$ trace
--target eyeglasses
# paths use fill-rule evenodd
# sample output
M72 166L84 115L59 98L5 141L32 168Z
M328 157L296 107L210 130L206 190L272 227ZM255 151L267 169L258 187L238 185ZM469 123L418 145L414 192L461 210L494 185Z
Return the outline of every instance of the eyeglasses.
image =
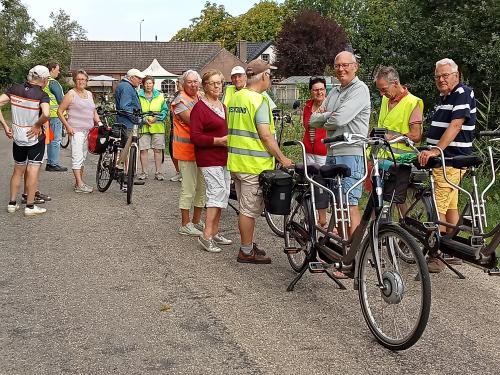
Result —
M269 76L269 80L270 79L272 78L272 74L269 72L265 72L265 74Z
M355 62L352 62L348 63L344 63L338 64L334 64L334 69L338 69L342 68L347 69L350 65L355 64L357 63Z
M446 73L439 75L434 75L434 79L438 81L442 78L446 81L452 74L455 74L459 72L453 72L451 73Z
M186 84L191 85L199 85L199 81L197 80L191 80L189 81L185 81Z
M205 84L213 87L218 86L222 86L223 82L222 84L222 81L211 81L213 82L208 82Z

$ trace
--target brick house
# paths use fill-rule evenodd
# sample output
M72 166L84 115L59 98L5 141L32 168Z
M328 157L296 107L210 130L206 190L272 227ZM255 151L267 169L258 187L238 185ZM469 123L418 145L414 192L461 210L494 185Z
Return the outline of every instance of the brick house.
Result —
M230 70L238 64L246 68L246 64L215 42L158 42L118 41L72 41L70 70L84 69L91 76L106 75L117 79L112 84L113 90L129 69L136 68L142 71L149 67L154 59L167 71L178 76L184 71L190 69L198 71L201 75L207 70L213 68L220 70L227 81L230 81ZM161 88L167 95L171 95L175 90L175 78L166 78L161 84Z

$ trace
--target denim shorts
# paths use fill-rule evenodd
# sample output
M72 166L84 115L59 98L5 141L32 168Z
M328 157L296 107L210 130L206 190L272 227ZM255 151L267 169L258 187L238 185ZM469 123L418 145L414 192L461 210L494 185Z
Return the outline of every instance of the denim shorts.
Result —
M351 176L344 178L342 183L342 187L344 194L350 188L364 176L364 161L362 156L352 155L346 156L328 156L326 161L326 165L340 164L344 164L348 166L351 170ZM358 201L361 197L362 193L362 185L364 184L360 184L350 192L348 199L349 205L356 206L358 205Z

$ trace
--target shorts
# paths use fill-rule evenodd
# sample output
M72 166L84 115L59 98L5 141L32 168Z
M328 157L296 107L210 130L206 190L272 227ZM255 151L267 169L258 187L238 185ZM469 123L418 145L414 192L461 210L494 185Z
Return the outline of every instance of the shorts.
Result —
M328 156L326 162L327 165L344 164L348 166L351 170L351 176L347 177L342 180L342 187L344 194L356 183L363 178L364 174L364 163L363 156L353 155L346 155L342 156ZM349 205L353 206L357 206L362 194L362 183L357 186L351 191L349 195L348 200Z
M70 138L71 140L72 170L78 170L82 169L85 160L86 160L88 149L88 131L75 131L74 135Z
M149 134L151 133L143 133L140 137L138 142L139 148L139 150L145 150L154 149L163 150L165 147L165 134L163 133Z
M40 165L42 164L43 158L45 151L45 146L44 137L42 137L37 144L30 146L20 146L13 142L12 153L15 164L20 165L28 165L27 164Z
M205 180L206 192L206 207L227 208L230 191L230 184L231 180L230 173L225 166L213 166L211 167L200 167Z
M264 203L262 191L259 185L259 175L236 173L232 173L231 176L235 183L235 187L238 199L240 214L256 219L260 217L264 209Z
M449 209L458 209L458 189L453 187L445 180L442 168L436 168L432 170L435 186L435 196L438 213L445 215ZM463 170L450 167L446 167L446 173L448 180L459 186L462 177L465 172Z
M306 153L306 160L307 164L319 164L320 166L325 165L327 156L325 155L320 155Z

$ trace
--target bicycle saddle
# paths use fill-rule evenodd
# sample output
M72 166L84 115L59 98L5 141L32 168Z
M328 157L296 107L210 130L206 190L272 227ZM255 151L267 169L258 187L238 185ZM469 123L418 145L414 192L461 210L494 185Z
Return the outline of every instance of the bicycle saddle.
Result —
M338 176L342 178L349 177L351 176L351 168L344 164L335 164L333 165L324 165L320 167L320 175L324 178L334 178Z
M320 166L318 164L314 163L315 164L307 164L308 175L311 176L318 175L320 170ZM296 164L294 168L296 173L303 178L305 173L304 164Z

